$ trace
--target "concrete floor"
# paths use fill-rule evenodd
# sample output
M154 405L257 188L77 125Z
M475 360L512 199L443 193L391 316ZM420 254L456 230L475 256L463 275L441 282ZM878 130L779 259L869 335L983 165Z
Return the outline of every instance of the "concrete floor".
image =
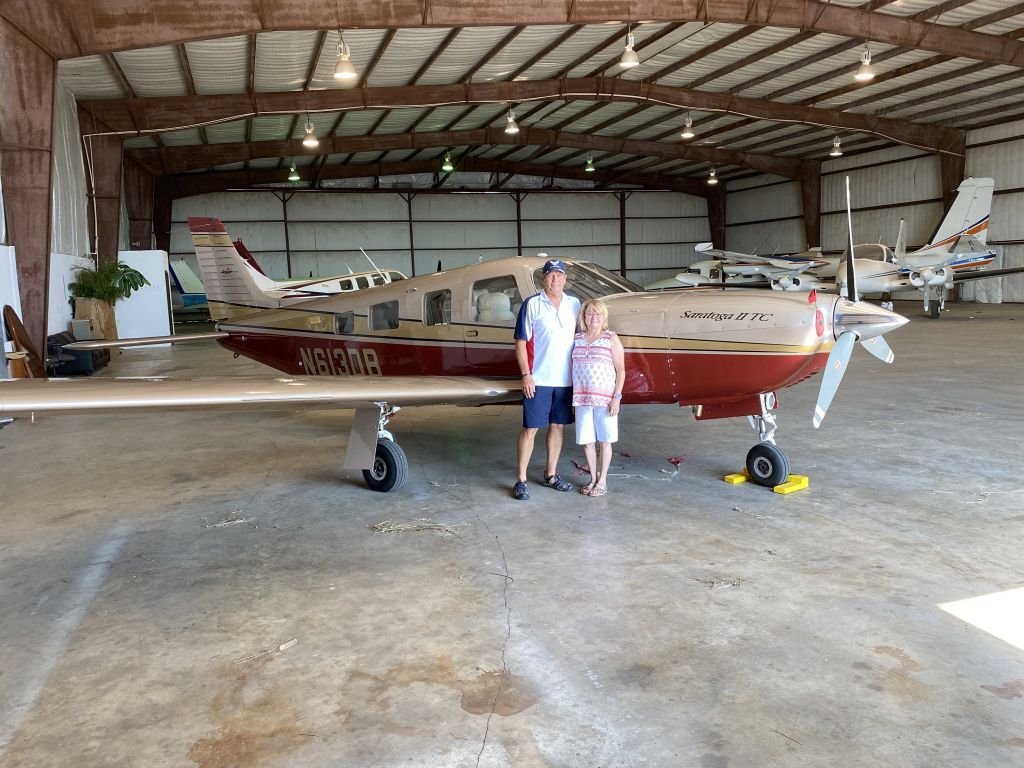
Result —
M860 350L820 432L809 426L818 379L781 393L779 442L812 487L789 497L720 480L740 467L755 436L742 419L700 424L679 407L625 407L609 496L594 500L532 486L528 504L510 498L518 409L405 409L391 424L410 457L412 478L398 494L374 494L340 467L350 412L191 413L45 417L0 431L0 766L202 766L605 766L783 767L794 766L1019 766L1024 764L1024 651L940 609L938 604L1021 588L1024 529L1024 307L968 305L931 322L907 302L911 324L890 337L897 363L888 368ZM192 375L267 371L208 343L192 347L125 351L108 373ZM423 519L443 524L451 531L375 532L373 524ZM562 472L571 478L582 453L573 447L563 457ZM1024 602L1001 612L1021 624Z

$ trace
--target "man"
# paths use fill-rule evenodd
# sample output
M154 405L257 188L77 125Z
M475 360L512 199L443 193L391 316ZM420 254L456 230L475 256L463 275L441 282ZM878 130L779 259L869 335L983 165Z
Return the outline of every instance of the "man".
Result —
M544 484L559 491L570 491L574 487L557 474L557 464L562 446L564 425L574 423L572 402L571 355L580 300L564 293L567 266L559 259L550 259L543 266L543 290L524 301L519 312L515 333L516 356L523 378L524 409L523 426L518 439L518 477L513 489L513 496L518 500L528 500L529 494L526 483L527 471L539 427L547 427L547 461L544 476Z

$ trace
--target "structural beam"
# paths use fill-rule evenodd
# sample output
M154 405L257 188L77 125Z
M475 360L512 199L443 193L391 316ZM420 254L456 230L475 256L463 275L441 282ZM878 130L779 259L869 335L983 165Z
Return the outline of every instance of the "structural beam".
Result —
M397 0L387 3L364 0L350 2L310 3L305 0L278 0L272 4L246 0L219 0L215 14L195 12L193 5L152 0L93 0L87 3L69 3L62 0L10 0L0 5L0 13L56 59L183 42L188 40L280 30L333 29L339 27L389 28L400 27L515 26L537 24L591 24L638 19L660 22L720 22L759 27L773 26L845 36L855 30L864 38L884 44L909 47L1003 65L1024 67L1024 44L972 31L877 12L861 7L847 7L814 0L644 0L577 0L567 3L553 3L548 0L477 0L468 4L463 0Z
M91 169L91 183L88 193L90 248L94 250L100 262L116 261L119 239L121 200L123 142L119 137L108 135L93 135L83 138L83 151L86 156L87 168ZM89 115L79 109L79 130L88 134Z
M172 199L233 189L251 188L269 184L282 184L285 175L281 170L259 170L170 175L157 178L156 199ZM467 155L460 159L457 166L458 172L477 172L500 175L509 173L532 176L574 179L601 182L612 174L600 171L588 173L582 167L574 168L562 166L536 165L476 158ZM440 167L437 160L394 163L329 166L322 170L320 179L332 179L431 173L437 173ZM617 182L649 189L670 190L703 197L715 194L704 182L684 177L655 174L636 173L632 174L615 174ZM287 187L292 190L311 189L308 179L314 170L307 167L298 170L303 180ZM161 233L157 222L157 237Z
M542 81L467 83L438 86L405 86L357 89L331 89L306 92L298 91L95 101L82 102L85 108L124 137L205 123L265 115L451 105L455 104L516 103L556 100L625 101L744 116L752 118L872 134L888 140L936 152L948 152L960 144L960 131L929 124L919 124L832 109L782 103L719 93L704 92L605 77Z
M307 148L298 140L169 147L128 150L127 155L156 175L168 175L230 163L269 157L315 155L355 152L393 151L445 147L499 145L564 147L586 150L712 163L717 166L735 165L790 178L799 178L810 163L817 168L816 162L673 142L658 142L574 133L526 126L513 136L498 128L456 131L369 135L356 137L325 137L316 148Z

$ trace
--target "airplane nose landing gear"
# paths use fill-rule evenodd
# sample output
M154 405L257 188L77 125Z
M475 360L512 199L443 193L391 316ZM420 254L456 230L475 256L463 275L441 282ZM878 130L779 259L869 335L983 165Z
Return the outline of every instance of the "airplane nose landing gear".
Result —
M761 443L751 448L746 457L746 468L750 478L754 483L768 487L774 487L785 482L790 474L790 467L788 457L776 446L770 443Z
M774 444L774 434L777 428L775 416L772 410L778 405L774 392L760 394L761 415L749 417L750 425L758 430L761 442L749 450L746 459L746 468L751 481L762 486L773 487L786 481L790 471L790 463L785 453Z

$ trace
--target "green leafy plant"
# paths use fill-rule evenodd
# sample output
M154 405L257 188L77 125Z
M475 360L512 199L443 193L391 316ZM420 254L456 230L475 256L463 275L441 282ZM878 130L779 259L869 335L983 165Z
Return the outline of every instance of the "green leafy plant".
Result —
M83 266L74 268L74 279L68 286L72 299L81 298L90 298L105 301L113 305L119 300L128 298L133 292L150 283L139 271L122 262L105 262L97 267Z

